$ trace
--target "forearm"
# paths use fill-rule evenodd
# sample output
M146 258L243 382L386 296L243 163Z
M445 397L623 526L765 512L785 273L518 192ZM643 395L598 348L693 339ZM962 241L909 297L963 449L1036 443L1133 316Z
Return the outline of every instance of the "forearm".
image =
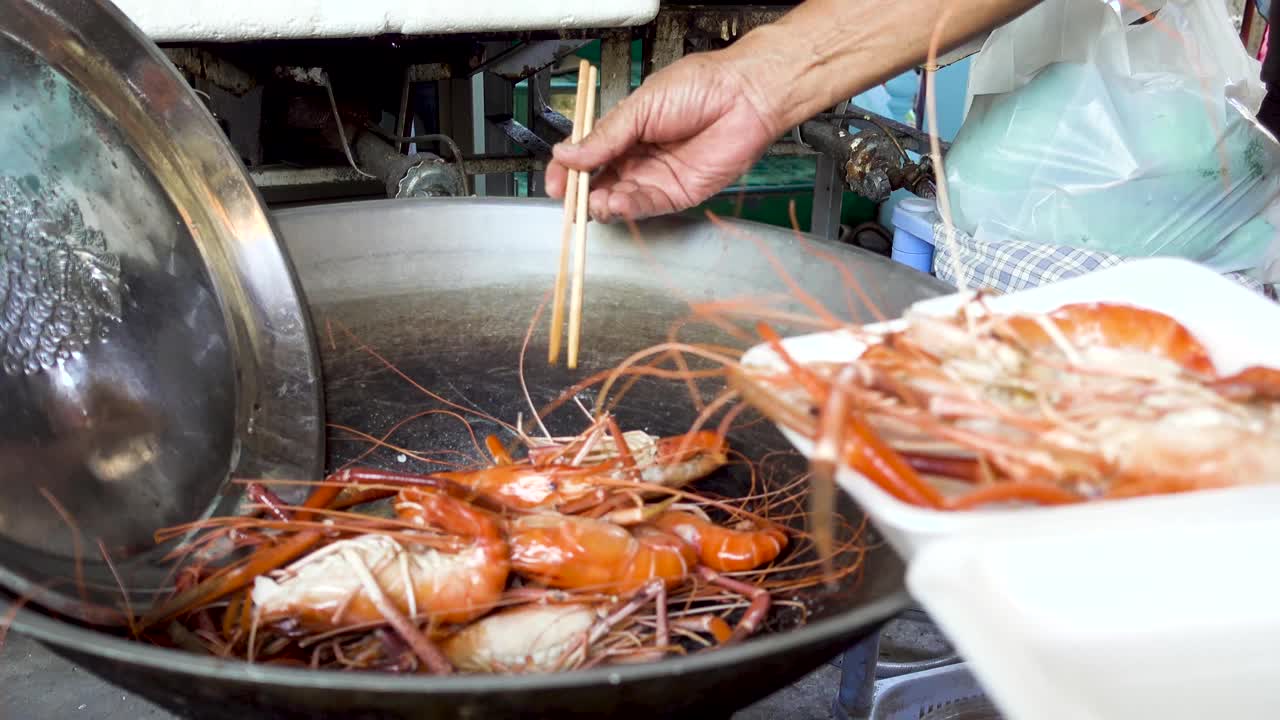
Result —
M1037 4L1040 0L808 0L776 22L754 30L722 53L752 83L760 97L754 99L776 121L779 131L792 127L836 104L926 61L935 27L941 22L938 53L946 52L973 37L1009 21Z

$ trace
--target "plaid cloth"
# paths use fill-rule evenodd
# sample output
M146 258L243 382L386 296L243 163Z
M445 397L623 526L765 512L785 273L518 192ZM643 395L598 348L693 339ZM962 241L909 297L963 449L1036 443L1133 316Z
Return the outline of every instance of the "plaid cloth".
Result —
M947 231L943 222L934 224L935 253L933 263L934 275L958 287L957 268L966 287L990 289L1003 293L1026 289L1118 265L1129 259L1108 253L1078 248L1017 241L990 242L977 240L960 230L955 230L954 245L946 243ZM1242 273L1228 273L1227 277L1274 300L1277 296L1273 285L1267 285Z

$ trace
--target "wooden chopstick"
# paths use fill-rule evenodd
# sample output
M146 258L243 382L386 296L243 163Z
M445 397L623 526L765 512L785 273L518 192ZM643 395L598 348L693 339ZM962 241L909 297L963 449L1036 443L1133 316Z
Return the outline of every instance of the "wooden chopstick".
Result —
M559 267L555 282L553 306L550 329L550 343L548 353L548 363L554 365L558 360L562 339L564 319L564 304L566 277L569 272L569 262L577 202L578 178L578 171L570 169L567 175L564 199L564 206ZM580 61L573 124L571 134L571 141L577 144L582 138L588 88L589 62L584 59Z
M580 342L583 299L583 287L586 257L587 219L590 173L583 172L578 174L578 185L576 201L576 232L575 237L573 279L569 320L568 368L576 369ZM598 72L596 67L589 66L585 114L582 123L583 128L582 137L587 137L592 130L596 103Z

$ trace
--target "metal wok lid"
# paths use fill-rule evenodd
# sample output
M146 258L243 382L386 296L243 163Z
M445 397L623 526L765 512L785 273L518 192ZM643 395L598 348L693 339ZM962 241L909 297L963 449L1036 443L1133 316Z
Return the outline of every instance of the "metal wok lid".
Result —
M120 585L127 587L137 611L168 581L152 536L157 529L230 509L239 494L230 477L315 478L322 466L320 386L312 334L294 276L256 190L218 127L158 48L113 6L102 0L0 0L0 386L0 584L46 608L93 622L119 623Z

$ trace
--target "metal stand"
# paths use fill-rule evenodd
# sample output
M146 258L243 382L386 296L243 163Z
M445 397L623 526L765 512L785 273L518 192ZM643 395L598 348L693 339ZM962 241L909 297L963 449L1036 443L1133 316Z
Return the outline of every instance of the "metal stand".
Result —
M831 709L834 720L919 720L938 709L963 701L983 700L983 692L976 680L936 627L922 611L912 609L904 612L847 650L841 659L841 681Z
M841 662L841 682L832 709L832 715L835 720L863 720L870 717L875 690L876 678L875 670L878 661L882 626L844 653Z
M514 108L514 84L506 79L488 72L482 74L483 87L482 106L476 113L477 117L486 118L493 115L510 115ZM483 147L476 147L477 151L486 154L495 154L508 155L512 150L512 145L503 129L490 122L485 122L483 126ZM507 197L515 194L515 177L510 173L485 175L485 195Z
M810 232L821 237L834 241L839 237L844 187L844 179L840 160L834 155L823 153L817 157ZM839 104L834 111L838 115L843 115L850 104L846 101Z

